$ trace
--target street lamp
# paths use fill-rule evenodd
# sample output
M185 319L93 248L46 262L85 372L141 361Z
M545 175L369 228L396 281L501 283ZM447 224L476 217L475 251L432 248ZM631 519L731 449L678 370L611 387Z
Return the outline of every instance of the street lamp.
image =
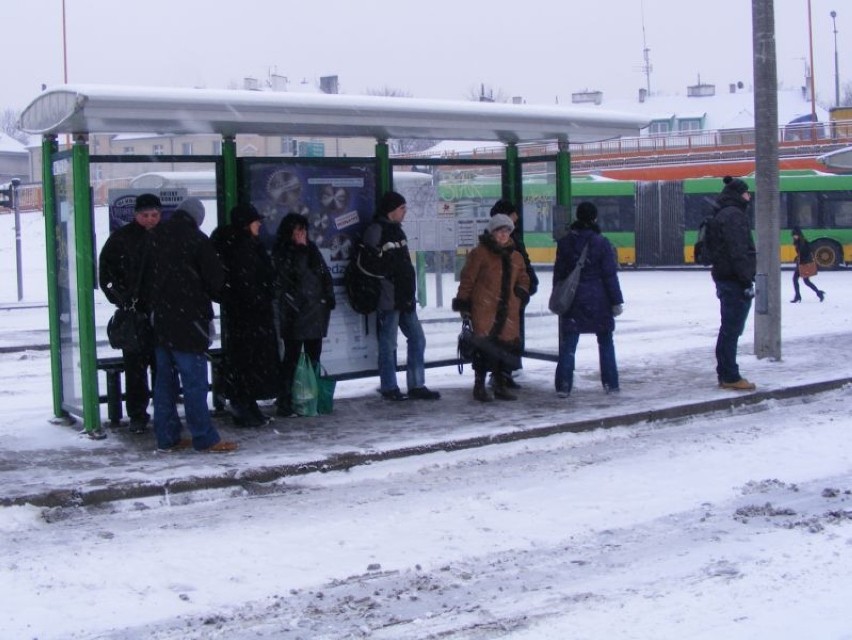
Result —
M834 45L834 55L835 77L835 106L840 106L839 75L838 53L837 44L837 36L836 19L837 13L833 10L829 13L833 23Z

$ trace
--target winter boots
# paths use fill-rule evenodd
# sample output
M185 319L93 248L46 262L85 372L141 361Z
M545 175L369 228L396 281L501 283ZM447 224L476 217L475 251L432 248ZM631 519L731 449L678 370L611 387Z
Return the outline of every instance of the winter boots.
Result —
M517 396L509 390L506 380L506 376L502 371L498 371L493 374L494 387L493 389L494 397L497 399L507 401L513 401L517 400Z
M480 402L490 402L494 399L485 384L485 378L486 372L482 371L475 371L475 381L473 391L473 395L474 399Z

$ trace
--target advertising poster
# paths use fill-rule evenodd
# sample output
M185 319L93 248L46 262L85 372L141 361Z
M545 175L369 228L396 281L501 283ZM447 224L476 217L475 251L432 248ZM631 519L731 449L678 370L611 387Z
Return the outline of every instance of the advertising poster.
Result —
M124 189L110 189L108 196L108 202L109 232L111 233L133 220L135 213L135 201L137 196L146 193L152 193L160 198L162 206L161 222L168 220L179 203L187 197L187 188L169 188L165 189L155 188L126 188Z
M343 276L354 244L373 217L375 208L376 171L373 163L332 166L264 161L250 164L248 180L251 201L264 218L260 234L265 246L271 250L281 221L288 213L297 213L307 217L309 239L317 244L332 273L337 305L332 313L328 334L323 344L322 363L331 375L375 370L377 366L377 347L374 316L366 318L350 309L343 285Z

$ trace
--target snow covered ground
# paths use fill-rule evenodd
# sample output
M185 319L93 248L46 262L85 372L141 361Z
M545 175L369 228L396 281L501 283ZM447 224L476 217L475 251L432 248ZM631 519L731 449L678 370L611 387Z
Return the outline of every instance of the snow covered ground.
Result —
M208 491L164 495L81 507L38 507L28 504L0 508L2 638L61 638L510 639L514 640L852 638L852 623L846 610L852 586L852 449L847 386L830 392L763 401L723 411L373 463L342 472L314 473ZM11 350L0 354L0 476L4 497L53 488L231 473L336 455L420 446L442 440L489 435L731 397L716 388L712 354L718 314L708 273L691 271L622 272L626 304L615 335L623 393L606 397L599 387L594 337L580 339L577 388L566 402L552 394L552 362L526 361L519 402L475 406L470 397L471 373L430 368L426 383L444 393L441 402L389 405L376 398L374 379L340 383L335 416L276 422L265 430L232 432L244 445L236 455L156 455L151 441L118 431L102 442L80 437L73 428L51 425L49 359L45 350L10 348L44 341L45 309L28 305L45 299L36 217L29 213L24 306L15 302L14 243L0 245L0 346ZM740 367L762 392L852 377L852 281L846 272L821 273L815 281L829 293L822 305L806 290L803 304L791 305L790 271L783 272L782 361L759 360L752 355L753 321L741 340ZM528 347L552 351L556 322L545 310L548 276L530 308ZM459 324L438 321L426 324L430 352L450 354ZM432 307L422 315L432 321L449 314ZM8 216L0 216L0 235L10 238Z

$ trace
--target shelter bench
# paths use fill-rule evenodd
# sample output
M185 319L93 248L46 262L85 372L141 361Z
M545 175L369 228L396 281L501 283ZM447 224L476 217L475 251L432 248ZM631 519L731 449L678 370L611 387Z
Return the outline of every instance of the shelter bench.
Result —
M97 359L96 363L97 369L104 372L106 377L106 393L99 396L99 402L107 404L107 415L111 427L118 427L123 416L122 402L124 398L122 379L124 371L124 361L122 356L112 356ZM222 363L223 359L222 348L210 348L206 353L211 364L211 379L210 388L212 392L214 410L219 413L225 409L223 390L224 377Z

